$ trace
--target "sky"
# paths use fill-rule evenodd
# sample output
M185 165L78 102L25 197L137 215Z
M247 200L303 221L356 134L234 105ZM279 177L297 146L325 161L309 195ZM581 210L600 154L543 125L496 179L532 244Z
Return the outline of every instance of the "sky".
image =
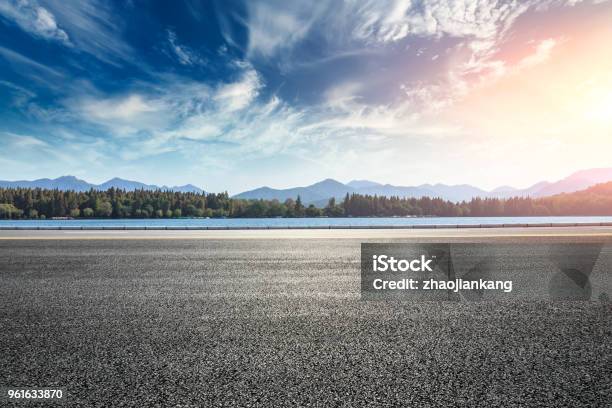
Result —
M355 178L399 185L416 185L424 183L470 184L489 189L504 185L522 188L542 180L558 180L576 170L612 165L612 1L582 0L495 1L491 0L435 0L203 1L1 0L0 9L0 179L13 180L72 175L97 184L115 176L160 185L196 184L208 191L238 192L266 185L277 188L306 185L331 177L345 183Z

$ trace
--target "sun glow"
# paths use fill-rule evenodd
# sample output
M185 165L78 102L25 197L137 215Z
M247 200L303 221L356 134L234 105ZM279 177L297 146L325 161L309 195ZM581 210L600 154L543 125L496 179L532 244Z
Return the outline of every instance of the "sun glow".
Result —
M612 89L607 89L603 90L597 91L590 95L589 95L585 111L585 118L591 121L606 125L612 124Z

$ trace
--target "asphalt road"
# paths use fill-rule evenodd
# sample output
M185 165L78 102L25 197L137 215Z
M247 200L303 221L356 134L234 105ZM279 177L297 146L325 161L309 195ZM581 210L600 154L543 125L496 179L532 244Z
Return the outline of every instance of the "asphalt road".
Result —
M555 302L494 303L361 301L359 290L359 245L362 239L329 237L304 240L287 237L240 239L207 235L207 239L162 239L113 236L64 239L9 238L0 240L0 386L62 387L67 390L69 406L433 406L551 406L586 407L611 406L612 322L610 305L598 302ZM554 236L528 237L453 236L447 240L468 241L516 240L522 242L612 240L608 234L561 234L558 228ZM433 234L424 238L417 235L400 240L441 240Z

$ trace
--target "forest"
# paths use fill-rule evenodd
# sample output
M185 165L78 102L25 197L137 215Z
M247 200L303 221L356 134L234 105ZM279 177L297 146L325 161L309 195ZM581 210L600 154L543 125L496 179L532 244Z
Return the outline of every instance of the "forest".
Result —
M248 200L231 198L227 193L184 193L158 190L154 191L145 190L127 191L112 188L106 191L91 190L86 192L20 188L0 189L0 219L45 219L62 217L77 218L159 218L204 217L254 218L265 217L365 217L416 216L460 217L471 216L477 217L494 216L563 216L612 215L612 182L592 186L582 191L538 198L523 197L501 198L474 198L469 201L455 202L430 197L408 198L347 194L340 203L332 197L324 208L318 208L312 204L305 206L299 196L282 202L275 200Z

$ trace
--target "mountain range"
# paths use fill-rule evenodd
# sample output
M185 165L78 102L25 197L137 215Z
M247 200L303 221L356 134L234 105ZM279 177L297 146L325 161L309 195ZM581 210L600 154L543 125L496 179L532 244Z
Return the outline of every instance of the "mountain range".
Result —
M438 184L423 184L415 186L397 186L389 184L383 184L368 180L354 180L345 184L333 179L327 179L308 186L283 189L275 189L268 187L263 187L237 194L232 197L246 199L262 199L283 201L289 198L296 199L299 194L304 203L323 207L332 196L341 201L347 193L351 193L385 196L396 196L404 198L437 197L452 201L469 200L474 197L487 197L506 198L516 196L540 197L582 190L597 184L612 181L612 168L596 168L576 172L556 182L543 181L523 189L519 189L509 186L502 186L489 191L467 184L454 185ZM100 184L93 184L72 176L63 176L55 179L44 178L31 181L0 181L0 188L20 187L82 191L94 190L106 190L112 187L129 191L142 189L147 190L161 190L181 192L204 192L201 188L191 184L170 187L153 185L117 178L112 179Z
M383 184L367 180L354 180L345 184L332 179L327 179L309 186L284 189L275 189L268 187L263 187L241 193L234 196L235 198L254 199L277 199L282 202L288 198L294 199L299 195L304 203L319 206L324 206L330 197L334 197L340 201L347 193L351 193L385 196L398 196L402 198L437 197L452 201L458 201L469 200L475 197L487 197L506 198L516 196L523 196L540 197L563 193L575 192L603 182L612 181L612 168L598 168L578 171L563 179L555 182L542 181L524 189L519 189L509 186L502 186L489 191L467 184L454 185L436 184L423 184L415 186L396 186L389 184Z
M119 178L114 178L100 184L93 184L77 178L73 176L63 176L55 179L44 178L31 181L24 180L16 181L8 181L0 180L0 188L34 188L51 189L81 191L88 191L92 189L104 191L113 187L119 189L130 191L138 190L142 189L147 190L160 190L180 192L195 192L200 193L204 191L200 188L190 184L170 187L145 184L140 182L127 180Z

